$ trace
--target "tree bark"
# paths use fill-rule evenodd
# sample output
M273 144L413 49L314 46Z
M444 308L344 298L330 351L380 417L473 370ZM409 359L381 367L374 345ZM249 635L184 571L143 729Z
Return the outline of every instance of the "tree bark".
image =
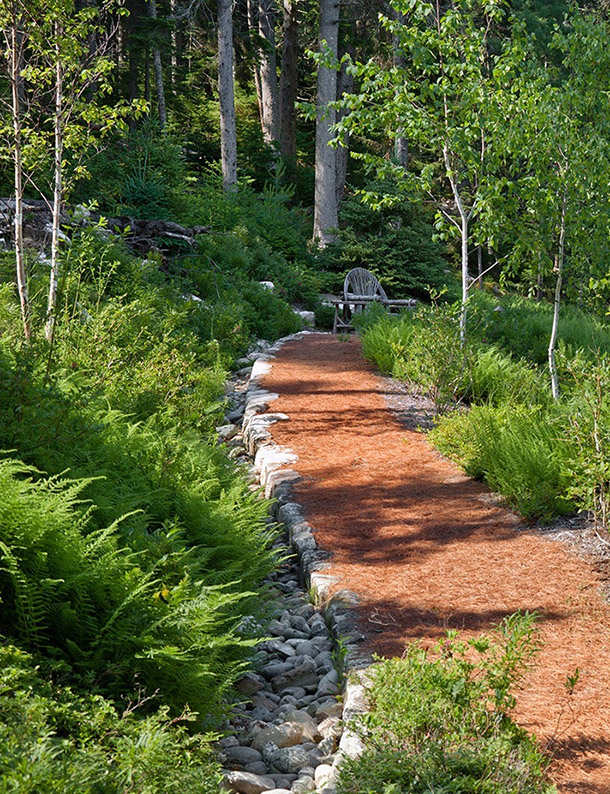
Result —
M565 253L565 234L567 203L567 197L564 193L562 207L558 248L555 260L555 269L557 276L555 288L553 319L551 334L548 350L548 355L549 369L551 380L552 397L556 400L559 398L559 387L555 356L560 309L562 282Z
M58 24L56 30L55 101L54 132L54 191L52 217L51 267L45 330L45 335L48 341L52 340L54 334L58 284L59 278L59 243L60 223L63 194L63 75L60 47L60 43L62 32Z
M234 88L234 64L233 39L232 0L219 0L218 5L218 82L220 113L221 153L223 186L226 191L234 191L237 186L237 151Z
M258 11L258 27L260 36L265 42L265 47L260 49L260 74L261 94L262 126L263 138L268 143L279 143L279 95L278 91L275 28L274 0L259 0Z
M14 227L16 270L16 277L19 297L22 322L26 340L31 339L31 329L27 283L25 272L23 233L23 186L22 133L20 92L21 74L21 59L23 47L23 38L18 28L19 24L16 3L13 2L10 38L10 73L12 108L13 136L14 151L13 155L14 165L14 182L15 204Z
M157 31L153 27L152 36L152 41L153 67L157 99L157 104L160 130L163 132L166 126L167 120L165 95L162 64L160 50L156 38ZM148 0L148 5L147 9L149 18L155 23L157 19L157 13L156 0Z
M395 141L394 150L394 154L396 161L405 170L408 166L409 151L407 139L402 134L403 130L399 127ZM398 36L393 36L393 61L395 66L400 69L405 70L407 65L406 58L402 50L400 48ZM391 9L392 17L400 22L404 22L405 16Z
M254 81L255 85L259 115L259 119L261 126L263 130L263 116L262 93L261 79L259 59L259 52L258 47L255 47L255 56L253 68ZM258 35L258 9L257 0L247 0L246 4L248 27L251 38L255 40Z
M346 133L343 137L341 145L335 150L336 156L336 169L335 198L337 206L337 216L339 213L344 193L347 175L349 156L349 135ZM337 99L341 99L344 94L348 94L354 92L355 79L353 75L348 73L345 64L343 64L337 75ZM354 57L354 49L352 43L356 37L356 26L355 21L352 24L350 34L352 39L345 48L344 52ZM340 121L342 116L345 115L345 111L337 111L336 122Z
M296 162L296 114L295 105L297 96L298 74L298 0L283 0L283 32L280 83L279 87L280 99L280 149L281 155L290 166Z
M483 262L482 247L480 244L477 249L477 254L478 288L481 289L483 288Z
M332 127L336 119L336 112L328 106L337 97L337 71L320 64L317 77L315 165L314 213L313 236L323 248L335 240L332 230L338 227L336 192L337 161L336 152L329 144L333 137ZM321 0L320 7L319 48L320 53L327 51L336 58L338 52L339 0Z

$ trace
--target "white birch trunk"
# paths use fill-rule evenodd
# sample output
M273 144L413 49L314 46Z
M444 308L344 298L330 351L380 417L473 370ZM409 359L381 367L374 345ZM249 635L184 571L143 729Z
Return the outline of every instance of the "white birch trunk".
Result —
M279 92L278 87L275 30L274 0L259 0L258 13L258 27L260 36L265 40L266 44L265 48L260 50L261 115L263 138L268 143L274 143L279 142Z
M335 101L337 93L337 70L320 65L318 70L317 83L317 103L315 158L315 176L313 236L323 248L335 239L331 230L338 227L336 192L337 161L336 152L329 144L333 137L332 129L336 116L335 111L328 107L329 103ZM321 52L327 48L336 58L338 50L339 0L321 0L320 7L319 48Z
M47 340L51 341L54 334L57 297L57 290L59 278L59 239L63 189L63 75L59 45L61 31L58 26L56 30L57 43L56 48L55 81L55 107L54 130L54 191L52 217L51 266L45 333Z
M16 269L16 277L19 297L22 322L26 340L31 339L31 328L29 312L29 304L25 271L23 233L23 185L22 138L20 91L20 84L21 56L23 44L23 39L18 30L18 19L15 4L13 6L11 34L10 71L14 153L14 182L15 204L14 227Z
M237 186L237 152L234 86L234 64L233 41L232 0L219 0L218 5L218 80L220 115L222 176L224 191L235 191Z
M556 401L559 397L559 389L558 378L555 355L558 332L564 259L565 257L565 233L567 202L567 197L564 195L562 206L561 221L557 255L555 259L555 269L557 276L555 288L553 319L552 327L548 350L548 359L551 382L552 396Z
M467 303L468 299L469 275L468 266L468 245L469 227L468 218L462 207L460 210L461 222L461 271L462 293L460 319L460 342L463 347L466 341Z

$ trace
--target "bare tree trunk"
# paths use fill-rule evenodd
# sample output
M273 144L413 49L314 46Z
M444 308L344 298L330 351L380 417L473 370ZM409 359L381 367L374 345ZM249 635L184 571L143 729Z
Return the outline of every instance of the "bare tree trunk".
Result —
M394 155L397 163L405 169L407 168L408 164L409 151L407 139L402 134L403 130L399 127L395 141L394 150ZM400 69L406 69L407 64L405 54L400 48L398 36L393 36L393 61L395 66ZM390 12L394 18L402 23L405 19L404 15L397 12L391 8Z
M336 193L336 180L337 164L336 151L329 144L333 137L332 128L336 118L336 112L328 105L335 100L337 93L337 73L335 69L320 65L318 69L316 103L317 107L316 130L314 208L313 238L323 247L335 240L331 230L337 228L338 224ZM338 50L339 6L340 0L320 0L319 52L328 51L336 58Z
M54 334L57 296L57 289L59 278L59 239L61 212L63 193L63 171L62 167L63 157L63 74L60 49L61 28L57 24L56 29L55 101L54 136L54 195L52 215L51 266L45 333L47 340L51 341Z
M20 99L21 63L23 47L23 38L18 29L19 20L17 13L16 3L13 2L10 38L10 76L12 100L12 114L14 142L14 181L15 203L14 228L16 267L16 274L23 328L26 340L31 339L31 328L24 257L23 228L23 177L22 144L21 105Z
M347 133L343 136L342 145L335 150L336 156L336 172L335 195L337 207L337 215L339 215L341 204L343 197L347 175L349 156L349 136ZM355 79L353 75L347 72L346 65L343 64L338 74L337 81L337 99L341 99L344 94L352 93L354 90ZM351 39L345 49L345 52L352 56L354 55L352 42L356 39L356 25L354 20L351 27ZM340 121L345 112L337 111L336 122Z
M542 261L540 260L538 265L538 269L536 283L536 300L540 303L543 299L543 274Z
M253 71L257 100L261 129L263 129L263 108L262 93L261 78L259 60L259 51L257 46L255 49L256 54L253 66ZM246 9L247 7L247 15L248 27L251 38L257 39L258 33L258 8L256 0L247 0Z
M153 30L153 42L152 46L153 62L153 68L155 79L158 112L160 129L163 132L166 126L167 120L165 95L162 65L160 50L156 38L156 30ZM151 20L157 21L157 13L156 0L148 0L148 15Z
M469 225L468 218L462 208L460 208L461 224L461 272L462 294L460 320L460 342L463 347L466 341L466 331L469 272L468 271L468 245Z
M483 264L482 247L480 244L477 249L477 254L478 286L479 290L483 288Z
M549 369L551 380L552 396L556 401L559 397L559 390L558 379L555 356L560 308L562 283L564 259L565 255L565 234L567 203L567 197L564 193L562 208L558 246L558 250L555 259L555 270L557 277L555 289L554 302L553 321L548 350Z
M226 191L234 191L237 186L237 152L235 106L234 97L234 64L233 41L232 0L219 0L218 5L218 82L220 113L221 151L223 186Z
M171 27L170 42L171 51L170 66L170 90L175 96L177 85L178 57L177 53L178 47L178 40L175 17L177 8L176 0L170 0Z
M279 97L277 75L274 0L259 0L258 13L258 20L259 34L265 42L265 47L260 50L260 75L261 91L262 125L263 138L268 143L279 142Z
M280 84L279 88L280 96L280 149L282 157L290 163L294 163L296 159L296 114L295 105L297 96L298 78L298 0L284 0L283 6L284 12Z

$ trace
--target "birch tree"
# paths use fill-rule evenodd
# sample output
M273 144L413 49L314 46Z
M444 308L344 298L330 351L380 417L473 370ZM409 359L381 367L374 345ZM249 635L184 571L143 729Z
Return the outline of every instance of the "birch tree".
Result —
M512 105L512 123L504 132L504 147L512 153L511 195L520 197L518 201L506 202L509 212L501 213L501 205L496 208L496 224L512 228L508 264L514 273L537 270L539 274L554 278L552 323L548 347L548 364L552 396L557 399L561 396L556 352L561 320L561 306L566 287L571 281L579 291L586 290L590 281L608 272L605 241L610 237L610 197L608 191L610 180L610 57L607 46L610 31L608 25L593 18L574 15L561 33L558 29L550 45L560 67L540 69L521 86L514 85L514 94L519 100Z
M12 146L14 183L14 235L16 266L16 278L24 335L27 341L31 336L31 323L25 265L23 234L23 184L22 127L21 74L26 36L23 9L19 0L12 0L0 14L7 53L8 73L11 96Z
M364 154L354 154L382 176L390 178L403 195L432 201L436 209L438 229L458 235L460 250L461 290L460 339L465 343L468 296L473 283L469 271L469 250L473 220L481 215L489 182L493 181L498 163L497 134L507 120L501 115L502 97L510 94L510 82L524 55L522 38L514 33L504 37L491 63L489 56L489 39L497 26L506 21L502 0L456 0L447 8L436 3L397 0L392 2L393 18L382 17L382 23L394 40L393 64L380 63L377 59L351 65L361 85L360 92L344 98L341 105L349 112L335 127L339 135L346 131L387 141L390 152L407 137L417 149L420 161L409 170L405 169L403 156L393 158L374 150ZM374 205L394 202L397 196L363 192L363 198Z

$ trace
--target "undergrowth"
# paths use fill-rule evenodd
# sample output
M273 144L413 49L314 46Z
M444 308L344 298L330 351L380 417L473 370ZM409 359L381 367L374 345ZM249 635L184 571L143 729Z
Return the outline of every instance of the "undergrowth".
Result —
M451 632L430 652L417 643L407 645L403 658L380 661L372 668L372 678L368 691L370 712L357 718L353 726L363 742L364 752L359 758L346 760L340 769L339 794L425 794L433 791L449 794L550 794L556 790L546 777L548 762L531 737L509 717L515 702L514 691L537 648L533 613L517 613L508 617L491 633L468 640L462 640L457 632Z
M376 307L358 319L364 354L385 372L425 391L434 401L438 414L436 426L429 436L440 451L456 460L471 475L485 480L526 518L546 520L579 509L590 510L604 526L610 513L609 469L610 433L609 375L610 331L602 322L576 309L567 309L560 323L558 362L562 391L560 401L552 400L546 368L546 347L551 319L550 308L519 298L498 299L484 294L473 296L467 347L460 346L456 305L424 306L395 318Z

